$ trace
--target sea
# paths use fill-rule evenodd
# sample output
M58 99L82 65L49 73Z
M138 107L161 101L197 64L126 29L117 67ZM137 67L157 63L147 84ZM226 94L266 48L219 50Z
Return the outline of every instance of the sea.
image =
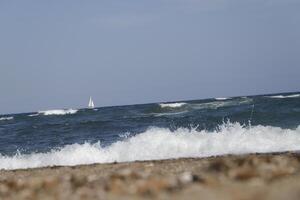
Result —
M86 164L122 162L182 158L192 157L196 158L232 154L262 153L271 152L300 151L300 92L279 94L206 99L187 101L151 103L151 104L104 107L92 109L61 109L40 111L29 113L0 115L0 169L10 170L51 166L70 166Z

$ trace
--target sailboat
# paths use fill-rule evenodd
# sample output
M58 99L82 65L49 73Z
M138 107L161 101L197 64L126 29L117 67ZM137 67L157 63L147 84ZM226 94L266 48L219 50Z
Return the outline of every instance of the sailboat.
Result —
M89 100L88 107L89 109L93 109L95 106L94 107L94 103L91 96Z

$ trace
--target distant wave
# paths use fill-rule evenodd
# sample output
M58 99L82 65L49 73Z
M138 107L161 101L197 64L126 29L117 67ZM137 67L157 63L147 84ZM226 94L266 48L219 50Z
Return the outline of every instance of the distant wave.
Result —
M253 100L250 98L243 98L238 100L220 101L216 101L205 103L194 104L190 104L190 108L191 107L194 109L215 109L223 107L232 106L234 106L244 104L248 104L252 102Z
M219 100L218 101L230 99L231 98L220 97L219 98L215 98L215 100Z
M282 95L268 96L265 97L272 98L280 98L278 99L286 98L295 98L300 97L300 94L295 94L291 95L285 95L287 96Z
M218 130L210 132L205 130L199 131L180 128L173 132L165 128L151 128L143 133L130 137L126 134L127 139L114 143L107 147L102 147L100 142L93 144L88 143L68 145L60 149L53 150L47 153L18 154L14 156L6 156L0 155L0 169L9 169L30 168L50 166L70 166L82 164L103 163L134 161L139 160L152 160L187 157L204 157L228 154L236 154L274 152L293 151L300 150L300 125L296 130L285 129L269 126L254 126L251 128L242 126L238 123L227 123L220 126Z
M37 114L33 114L27 115L30 117L40 116L39 115L39 113L35 113Z
M41 111L37 112L40 114L47 115L61 115L74 114L78 112L78 110L71 109L67 109L63 110L63 109L61 110L53 110Z
M11 120L15 118L13 117L1 117L0 120L1 121Z
M253 99L251 98L245 97L240 99L222 98L215 98L219 100L210 102L202 103L165 103L159 104L161 108L180 108L184 106L187 110L179 112L174 113L176 112L158 113L154 115L156 116L162 116L180 114L185 113L191 110L204 109L217 109L222 107L235 106L245 104L249 104L253 102ZM228 100L226 101L221 101L221 99L224 100Z
M176 108L181 107L187 104L185 103L163 103L159 104L161 108Z
M158 113L154 114L155 117L168 116L179 115L189 112L187 111L184 111L180 112L172 112L162 113Z

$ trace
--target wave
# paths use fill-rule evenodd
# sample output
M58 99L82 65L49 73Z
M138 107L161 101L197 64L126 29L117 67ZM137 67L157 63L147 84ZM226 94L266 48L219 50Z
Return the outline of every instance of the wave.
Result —
M30 117L40 116L39 115L39 113L35 113L37 114L33 114L27 115Z
M152 127L143 133L130 137L122 141L117 142L107 147L102 147L100 142L92 144L89 143L68 145L60 149L53 150L47 153L18 154L14 156L4 156L0 154L0 169L8 169L31 168L51 166L72 166L82 164L105 163L134 161L139 160L154 160L189 157L205 157L228 154L264 153L269 152L274 152L295 151L300 150L300 125L296 130L267 126L259 126L246 127L238 123L227 123L220 126L217 130L210 132L205 130L199 131L191 129L180 128L173 132L168 129Z
M189 111L183 111L179 112L174 112L162 113L158 113L154 114L155 117L168 116L179 115L187 113Z
M191 107L194 109L217 109L223 107L233 106L245 104L248 104L254 101L250 98L245 98L238 100L220 101L216 101L205 103L195 104L191 104Z
M227 100L231 98L219 97L219 98L215 98L215 100L222 101L223 100Z
M265 97L272 98L280 98L278 99L287 98L295 98L300 97L300 94L295 94L291 95L284 95L286 96L282 95L268 96Z
M15 118L13 117L1 117L0 120L1 121L11 120Z
M155 113L154 115L155 117L166 116L178 115L183 114L189 112L193 110L204 109L218 109L218 108L234 106L240 105L249 104L253 102L252 98L245 97L245 98L238 99L226 98L216 98L215 97L216 101L214 101L203 103L187 103L183 102L175 103L163 103L159 104L160 107L166 110L170 112L164 112L165 110L160 110L160 113ZM169 111L173 111L173 109L179 110L181 112L171 112ZM151 115L153 114L152 112Z
M185 103L162 103L158 105L162 108L178 108L183 106L187 104Z
M43 111L39 111L38 114L49 115L61 115L74 114L78 112L78 110L71 109L67 109L63 110L63 109L61 110L51 110ZM33 116L35 115L30 115Z

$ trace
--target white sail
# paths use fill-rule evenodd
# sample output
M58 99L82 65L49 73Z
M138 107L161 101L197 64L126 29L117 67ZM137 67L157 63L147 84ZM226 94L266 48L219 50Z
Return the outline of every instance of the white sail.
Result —
M94 106L95 108L94 103L91 97L90 97L89 101L88 108L94 108Z

